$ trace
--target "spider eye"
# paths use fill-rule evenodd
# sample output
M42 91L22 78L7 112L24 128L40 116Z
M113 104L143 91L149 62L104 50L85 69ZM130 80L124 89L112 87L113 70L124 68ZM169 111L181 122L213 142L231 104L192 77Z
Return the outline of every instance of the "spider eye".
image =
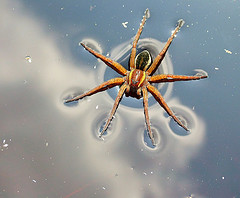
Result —
M150 65L152 60L151 57L150 53L146 50L145 50L141 52L136 56L135 61L136 68L142 70L142 71L146 71Z

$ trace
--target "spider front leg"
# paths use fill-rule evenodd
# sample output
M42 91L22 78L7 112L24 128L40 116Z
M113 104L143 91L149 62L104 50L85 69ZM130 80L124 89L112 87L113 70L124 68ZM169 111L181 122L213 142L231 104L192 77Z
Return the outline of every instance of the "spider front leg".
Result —
M109 117L106 123L99 136L101 138L104 133L107 129L116 111L120 101L121 101L123 95L127 87L126 83L121 86L117 96L115 100L115 102Z
M135 69L136 67L135 63L136 51L136 47L140 36L143 29L145 23L147 19L148 18L150 17L150 13L149 9L146 9L145 13L137 33L133 42L133 45L130 57L130 70Z
M153 86L149 84L147 86L147 90L151 93L156 100L164 109L168 114L170 116L174 119L175 123L176 122L187 131L189 131L189 129L176 117L172 111L168 106L164 99L158 90Z
M66 100L65 103L69 103L70 102L76 101L83 98L87 96L90 96L99 92L101 92L108 89L113 87L119 85L123 84L125 81L125 77L119 78L120 77L116 78L115 78L107 81L98 86L87 92L75 97L71 99Z
M171 82L179 81L183 81L198 80L209 77L205 75L203 76L192 76L178 75L164 74L160 74L158 75L151 76L148 82L153 83Z
M177 26L170 37L169 38L167 42L162 50L159 54L155 59L152 64L146 72L148 75L152 75L157 69L158 67L161 63L164 58L167 51L169 47L177 33L183 25L185 23L183 19L180 19Z
M81 44L86 50L92 54L97 58L101 59L104 63L110 67L118 73L124 76L128 75L127 74L127 70L120 64L112 60L111 59L104 56L98 53L85 45L86 44L81 43Z
M145 120L149 136L152 142L152 145L155 146L155 143L152 131L151 130L149 118L148 109L148 93L146 87L142 87L143 98L144 112L145 116Z

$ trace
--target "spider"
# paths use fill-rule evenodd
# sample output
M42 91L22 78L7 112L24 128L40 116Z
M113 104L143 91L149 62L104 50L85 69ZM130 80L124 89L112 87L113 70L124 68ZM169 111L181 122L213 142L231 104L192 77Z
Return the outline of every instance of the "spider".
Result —
M183 128L188 131L190 130L175 116L173 112L168 106L164 99L160 93L151 83L160 83L180 81L199 80L207 77L206 75L198 76L191 76L179 75L165 74L153 75L161 63L164 58L167 51L173 39L185 22L181 19L179 20L177 26L167 41L167 42L162 50L152 62L151 54L145 49L136 56L136 47L145 23L147 19L150 16L149 9L146 9L141 23L134 40L133 43L129 61L129 70L125 69L122 65L100 54L88 47L84 43L80 43L86 50L92 54L97 58L101 59L106 65L110 67L118 73L123 76L111 79L103 83L89 91L73 98L65 101L67 103L74 101L80 100L87 96L90 96L116 86L120 86L120 88L114 103L113 107L109 116L99 136L101 138L105 131L107 130L112 119L124 94L128 97L129 96L139 99L143 97L143 102L145 118L146 125L149 136L153 145L155 145L153 134L151 129L150 124L148 109L148 92L150 92L155 99L167 113L168 115L172 117L175 122Z

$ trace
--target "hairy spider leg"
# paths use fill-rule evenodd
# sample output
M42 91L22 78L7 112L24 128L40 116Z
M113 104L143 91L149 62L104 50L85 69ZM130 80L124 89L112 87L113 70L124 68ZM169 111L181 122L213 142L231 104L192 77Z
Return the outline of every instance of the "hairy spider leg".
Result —
M178 75L164 74L160 74L158 75L151 76L148 82L153 83L171 82L179 81L183 81L198 80L209 77L205 75L203 76L194 76Z
M66 100L65 103L70 103L68 102L76 101L83 98L87 96L90 96L99 92L101 92L118 85L122 85L124 82L125 81L125 77L116 77L118 78L114 78L107 81L98 86L87 92L75 97L71 99Z
M119 104L126 89L127 85L125 82L120 88L120 89L116 98L115 101L114 105L112 109L109 117L105 124L105 125L101 132L99 136L101 138L104 133L107 129L117 109Z
M147 90L152 94L155 99L162 107L167 112L169 116L171 116L174 120L176 122L187 131L189 131L189 129L176 117L172 111L168 106L164 99L158 90L153 86L149 84L147 86Z
M152 64L148 69L146 72L149 76L150 75L154 74L157 69L161 63L164 58L167 51L169 47L177 33L183 25L184 23L185 22L181 19L180 19L177 26L170 37L169 38L167 42L162 50L154 60Z
M92 54L97 58L101 59L104 63L110 67L118 73L124 76L128 75L127 74L127 70L120 64L112 60L111 59L104 56L98 53L85 45L86 44L81 43L81 44L86 50Z
M130 61L130 70L136 69L135 61L136 53L136 48L138 41L143 29L145 23L147 19L148 17L149 19L150 13L149 9L146 9L146 10L141 23L137 33L133 42L132 51L131 50Z
M148 110L148 93L146 87L144 87L146 86L142 87L143 98L144 112L145 116L145 120L149 136L151 140L153 145L155 146L155 143L152 131L151 130L149 117Z

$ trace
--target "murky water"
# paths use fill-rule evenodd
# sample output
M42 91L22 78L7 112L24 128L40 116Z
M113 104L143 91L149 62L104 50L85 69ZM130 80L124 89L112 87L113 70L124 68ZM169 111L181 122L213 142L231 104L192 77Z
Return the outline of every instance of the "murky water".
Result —
M141 2L137 5L130 1L95 2L84 1L80 2L44 1L24 1L3 0L0 9L0 20L2 25L0 33L0 89L1 93L0 102L1 115L0 128L0 197L61 197L65 198L82 197L202 197L239 197L240 170L239 149L239 90L239 53L238 42L240 33L237 24L239 16L239 2L229 1L227 5L222 2L211 3L199 1L161 2ZM111 110L119 88L115 87L77 102L64 104L64 100L80 94L107 80L119 75L79 46L79 42L83 42L97 51L117 61L127 68L132 41L146 7L150 8L151 16L148 20L138 45L138 51L148 49L154 58L161 50L179 18L184 18L186 23L173 42L161 66L156 73L163 73L187 75L200 75L208 73L210 78L197 81L157 84L155 85L177 116L191 130L187 132L175 123L149 93L149 111L152 129L157 145L153 147L146 131L142 100L124 96L108 129L101 140L98 136Z

